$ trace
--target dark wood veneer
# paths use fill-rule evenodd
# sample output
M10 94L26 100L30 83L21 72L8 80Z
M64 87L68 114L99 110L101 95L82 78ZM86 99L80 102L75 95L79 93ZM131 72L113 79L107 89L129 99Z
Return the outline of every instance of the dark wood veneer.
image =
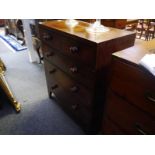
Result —
M135 33L111 28L109 32L101 34L91 34L87 33L86 28L90 25L87 23L79 21L79 24L73 28L69 28L65 23L65 20L53 21L45 22L39 26L40 32L40 37L42 41L42 47L44 56L44 60L47 83L49 95L51 98L54 93L58 102L69 115L80 124L87 133L98 133L100 129L104 103L106 88L106 74L108 69L107 67L111 60L111 54L116 51L124 49L134 45Z

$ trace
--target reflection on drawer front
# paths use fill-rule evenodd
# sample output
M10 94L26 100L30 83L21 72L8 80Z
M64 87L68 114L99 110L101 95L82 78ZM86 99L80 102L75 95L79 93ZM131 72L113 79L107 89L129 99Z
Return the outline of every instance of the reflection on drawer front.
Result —
M143 112L139 109L131 105L122 99L117 97L116 95L111 92L110 93L108 97L107 111L107 115L114 121L123 129L127 131L128 134L155 134L155 119L151 117L145 113Z
M125 99L151 114L153 116L155 116L155 81L152 75L147 72L143 70L139 67L132 66L124 63L120 61L115 62L115 59L113 62L113 74L110 87L114 91L119 95Z
M69 59L61 54L57 52L57 53L50 49L46 46L44 46L44 58L45 58L50 62L58 67L72 77L85 85L90 88L92 88L94 87L95 75L94 69L91 67L86 66L74 61L71 59Z

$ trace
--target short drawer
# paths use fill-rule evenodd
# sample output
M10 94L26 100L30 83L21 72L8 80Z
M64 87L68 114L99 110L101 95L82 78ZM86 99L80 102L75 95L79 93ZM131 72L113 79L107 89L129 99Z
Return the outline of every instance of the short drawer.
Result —
M109 92L107 103L106 112L109 118L115 122L116 124L127 132L127 134L155 134L155 118L151 117L144 112L130 104L125 101L113 93L111 92Z
M89 124L91 119L92 107L92 97L91 92L90 92L81 85L76 82L72 80L65 74L54 66L45 61L46 74L48 87L49 93L49 95L52 95L53 92L55 96L58 101L60 101L59 104L78 120L82 121L84 125L85 124Z
M153 116L155 116L155 78L149 73L141 68L141 67L128 64L125 63L117 60L118 59L113 59L112 76L110 87L114 91L123 98L134 104L139 107L143 110L149 113Z
M62 48L62 42L64 38L60 35L59 35L53 31L46 29L40 28L40 32L39 30L40 36L41 41L42 39L42 44L46 44L50 46L51 47L56 48L54 49L61 50Z
M89 88L94 88L95 76L95 69L94 69L91 67L77 62L72 60L65 56L57 52L56 52L48 47L44 45L43 47L44 53L44 58L48 60L50 62L55 65L66 73L73 78Z
M61 34L51 30L41 29L40 30L40 35L42 42L47 44L51 47L57 50L58 50L64 54L74 59L75 60L82 62L85 64L93 66L95 66L96 58L96 45L94 44L90 44L89 42L85 41L81 41L80 37L79 39L71 38L73 37L65 35L61 35Z

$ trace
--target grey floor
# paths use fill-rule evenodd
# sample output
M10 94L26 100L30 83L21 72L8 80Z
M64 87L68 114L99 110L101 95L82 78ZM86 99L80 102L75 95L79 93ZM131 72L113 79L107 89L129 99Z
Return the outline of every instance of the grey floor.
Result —
M20 101L22 108L21 112L17 114L8 102L3 103L3 107L0 111L0 135L16 135L20 134L25 135L54 135L52 134L61 135L74 135L85 134L78 125L73 122L71 118L67 116L61 108L53 101L48 98L44 69L42 64L34 63L29 62L28 54L27 50L13 53L0 39L0 56L3 60L7 68L5 75L10 87L14 93L18 101Z

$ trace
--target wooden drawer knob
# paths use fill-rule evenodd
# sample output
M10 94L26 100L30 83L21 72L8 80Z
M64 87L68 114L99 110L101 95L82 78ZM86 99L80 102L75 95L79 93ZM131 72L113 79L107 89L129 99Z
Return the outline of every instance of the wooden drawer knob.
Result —
M54 55L54 52L49 52L51 53L46 54L47 59L48 58Z
M78 71L77 67L75 66L71 67L70 68L70 72L75 73L79 72Z
M78 106L78 104L72 104L71 107L73 110L77 110Z
M78 47L74 46L70 47L70 51L73 55L74 54L79 52Z
M51 70L50 69L49 73L52 74L56 72L56 69L55 68Z
M45 41L52 40L52 36L50 34L44 33L43 36L43 38Z
M70 88L70 91L74 93L77 92L78 92L79 88L76 86L74 86Z

